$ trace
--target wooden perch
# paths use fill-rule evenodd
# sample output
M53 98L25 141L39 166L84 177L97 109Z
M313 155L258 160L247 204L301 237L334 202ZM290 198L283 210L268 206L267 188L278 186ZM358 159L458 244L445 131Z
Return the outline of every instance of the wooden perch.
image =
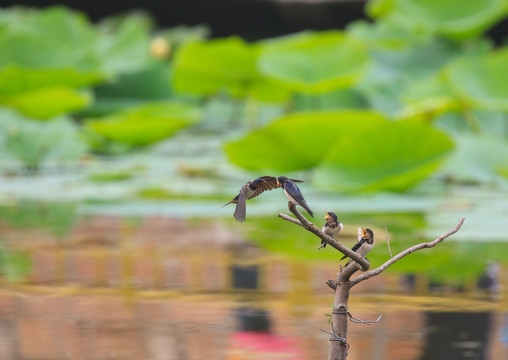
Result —
M337 276L336 280L330 279L326 281L326 284L335 291L335 295L331 323L331 332L323 331L330 334L329 360L346 360L348 353L349 345L347 342L347 337L348 317L351 318L348 308L348 303L350 288L363 281L380 274L390 266L399 260L415 251L436 246L450 236L460 230L464 222L465 218L461 218L456 227L445 233L431 242L420 243L409 248L392 257L382 265L375 269L369 270L370 265L367 259L348 248L329 236L323 233L320 229L310 222L297 210L295 205L289 203L288 206L290 211L295 215L297 220L285 214L279 213L279 217L298 225L311 232L331 246L354 261L340 271ZM366 271L350 281L351 276L359 270Z

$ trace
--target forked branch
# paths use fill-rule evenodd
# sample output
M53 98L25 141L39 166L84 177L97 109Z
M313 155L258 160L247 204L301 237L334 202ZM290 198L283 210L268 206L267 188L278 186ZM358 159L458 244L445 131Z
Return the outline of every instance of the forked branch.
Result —
M457 232L462 226L464 222L465 218L463 216L459 221L456 227L445 233L440 236L434 240L430 242L421 243L413 246L405 250L394 256L377 268L366 272L358 276L349 282L351 287L360 282L369 278L380 274L390 266L399 260L415 251L420 250L426 248L431 248L435 246L443 241L448 237Z
M296 206L289 202L288 206L290 211L296 216L298 220L295 219L283 213L279 213L278 216L286 220L303 227L307 230L313 233L328 244L343 254L349 257L359 264L363 271L367 271L370 266L369 262L363 257L329 236L324 233L317 227L306 219L296 208Z

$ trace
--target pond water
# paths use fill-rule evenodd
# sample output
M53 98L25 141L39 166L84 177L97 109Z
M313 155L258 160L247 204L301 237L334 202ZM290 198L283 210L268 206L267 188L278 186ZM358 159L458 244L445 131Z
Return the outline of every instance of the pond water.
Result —
M242 225L231 220L232 207L214 212L196 211L194 216L177 215L173 202L118 204L18 202L0 207L1 260L3 276L0 294L0 359L11 360L100 359L323 359L327 357L329 335L320 330L331 330L327 320L334 294L325 284L326 279L335 277L339 268L338 256L333 249L317 250L319 240L296 226L274 216L255 216L267 211L264 204L253 202L247 222ZM374 325L349 323L349 359L508 359L508 312L505 238L471 240L476 230L465 226L462 237L451 238L436 248L415 253L381 275L358 285L351 291L350 308L352 315L363 320L382 319ZM369 256L372 266L378 266L389 258L384 230L385 223L393 252L432 237L436 232L453 228L458 218L436 218L437 214L415 211L369 212L364 210L366 197L356 203L357 211L343 214L342 219L346 225L341 239L350 247L354 242L357 226L370 226L377 235L375 248ZM446 206L446 213L469 215L480 207L476 204L465 206ZM222 202L211 201L205 208L216 210ZM427 206L438 203L428 198L419 200ZM343 197L343 203L353 202Z

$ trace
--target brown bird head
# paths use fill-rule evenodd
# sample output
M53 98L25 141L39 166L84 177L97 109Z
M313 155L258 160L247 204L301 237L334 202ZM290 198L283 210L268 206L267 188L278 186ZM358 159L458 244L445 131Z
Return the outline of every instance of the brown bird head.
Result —
M366 240L367 243L372 244L374 241L374 237L373 232L371 229L365 228L367 229L363 228L361 229L362 233L362 239Z
M288 180L289 180L288 178L284 176L281 176L277 178L277 187L279 187L283 186L284 183Z
M324 218L328 223L332 222L336 222L337 220L337 215L333 212L326 212L326 214Z

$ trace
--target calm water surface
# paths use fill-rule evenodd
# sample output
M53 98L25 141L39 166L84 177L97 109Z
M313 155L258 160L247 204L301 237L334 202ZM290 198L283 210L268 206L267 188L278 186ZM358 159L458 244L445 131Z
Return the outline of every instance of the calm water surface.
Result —
M101 215L72 215L76 209L69 205L58 208L29 203L24 209L3 209L0 221L3 275L0 297L0 360L112 359L327 359L328 335L319 329L329 330L326 313L330 312L334 294L323 282L337 275L338 263L333 252L319 254L316 249L319 241L290 224L280 225L281 219L261 219L240 225L228 219L190 219L168 216L125 217ZM349 323L349 359L447 359L508 359L508 306L506 277L502 275L496 287L486 286L480 275L447 282L426 272L401 268L396 271L388 271L353 288L350 301L350 311L356 318L374 320L383 315L379 323L370 325ZM267 237L273 244L288 240L275 234L286 233L298 244L287 253L280 249L268 250L264 243ZM393 238L420 220L398 215L393 217ZM379 265L386 256L382 236L378 236L378 253L372 253L372 266ZM368 215L374 226L379 228L386 219L376 220L376 216ZM354 227L343 236L354 237ZM358 219L351 215L348 220L354 225ZM306 261L298 251L310 254ZM500 273L505 274L506 268L501 264ZM473 260L466 258L464 268ZM35 222L33 214L40 214Z

